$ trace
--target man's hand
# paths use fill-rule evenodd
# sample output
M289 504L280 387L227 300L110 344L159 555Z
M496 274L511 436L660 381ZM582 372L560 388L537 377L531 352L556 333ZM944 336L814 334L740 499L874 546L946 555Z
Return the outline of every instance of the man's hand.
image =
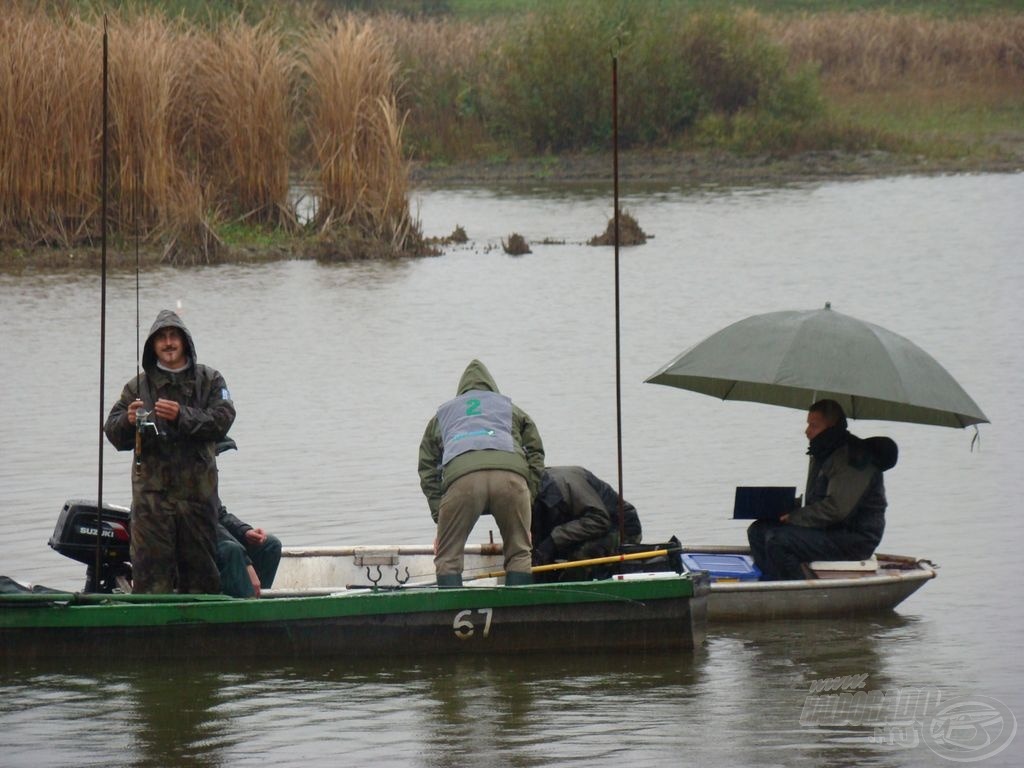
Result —
M261 546L267 541L267 533L262 528L253 528L246 531L244 535L247 544L255 546Z
M137 412L143 405L143 401L140 399L136 399L129 404L127 411L128 420L130 425L135 426L137 421Z
M172 422L177 420L180 412L180 406L178 402L171 400L161 398L156 401L153 410L157 416L167 421Z
M260 581L253 566L251 564L247 566L247 570L254 592L254 596L258 598L261 596L261 586Z

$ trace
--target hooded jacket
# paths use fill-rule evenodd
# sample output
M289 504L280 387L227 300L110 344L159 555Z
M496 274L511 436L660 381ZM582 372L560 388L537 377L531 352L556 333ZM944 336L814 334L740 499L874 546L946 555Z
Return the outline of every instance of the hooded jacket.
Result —
M180 403L179 417L173 423L153 416L159 435L148 429L143 431L142 453L133 472L133 486L138 491L160 491L174 497L205 503L212 499L217 489L216 443L225 438L235 418L235 410L224 379L217 370L196 362L195 343L178 314L164 309L158 315L145 342L142 358L143 373L129 380L107 418L103 431L118 450L135 449L136 427L128 421L128 406L136 399L142 399L146 411L151 411L157 399L171 399ZM189 362L184 372L170 372L158 367L153 337L167 326L177 328L183 337Z
M804 506L790 513L788 523L805 527L844 531L875 547L881 540L885 525L884 514L887 504L882 473L895 465L897 458L896 444L890 438L870 438L865 441L843 430L834 439L834 447L824 455L811 453Z
M442 405L428 423L420 445L418 466L421 488L427 499L432 518L437 522L441 498L453 481L474 471L496 469L515 472L527 479L532 499L536 496L544 466L544 451L539 431L530 416L509 400L510 412L506 429L511 438L511 449L480 447L462 450L465 446L453 447L458 438L465 437L471 440L481 440L477 445L499 445L503 429L497 425L492 425L499 435L490 442L488 437L478 438L477 432L490 434L492 430L488 429L453 436L448 416L459 397L475 392L501 394L491 374L483 363L474 359L467 366L459 382L455 399ZM447 463L445 429L449 431L447 443ZM467 404L474 398L462 398Z
M603 537L610 533L619 534L619 495L614 489L587 469L577 466L558 466L545 468L540 488L532 509L532 540L539 544L549 537L557 551L564 551L579 543ZM623 499L624 524L623 529L628 541L641 541L642 529L636 508Z

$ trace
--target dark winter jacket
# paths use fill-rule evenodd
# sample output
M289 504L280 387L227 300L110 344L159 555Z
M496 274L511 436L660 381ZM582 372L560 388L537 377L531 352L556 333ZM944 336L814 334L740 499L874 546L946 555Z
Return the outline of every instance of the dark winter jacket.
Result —
M142 357L143 373L129 380L107 418L103 431L118 450L135 449L136 428L128 421L128 407L135 399L142 399L146 411L151 411L157 399L176 400L180 406L179 418L173 423L153 417L160 435L144 429L141 456L137 457L133 479L135 493L158 492L168 498L210 505L217 489L216 443L226 437L235 417L235 409L223 377L214 369L196 362L195 345L189 332L177 314L164 309L157 317L146 340ZM152 337L165 327L177 327L184 336L189 362L187 369L177 374L158 368Z
M528 482L532 499L537 494L544 465L544 450L539 431L529 415L512 403L509 428L512 440L511 450L472 450L457 454L445 464L443 460L445 449L444 438L438 416L434 415L427 424L420 446L418 464L421 488L427 499L432 518L437 521L442 496L453 481L471 472L489 469L508 470L522 475ZM475 391L499 393L498 388L486 366L478 360L472 360L466 368L459 382L457 396Z
M585 541L599 538L619 531L618 494L614 489L585 468L577 466L561 466L545 468L538 495L533 504L532 533L534 544L540 544L550 537L557 552L564 552ZM639 542L643 534L635 506L623 500L626 542Z
M843 531L856 535L873 547L881 541L885 525L884 515L887 504L882 473L896 464L896 444L888 438L873 438L863 440L842 430L827 455L811 455L803 506L789 514L789 523L800 526Z

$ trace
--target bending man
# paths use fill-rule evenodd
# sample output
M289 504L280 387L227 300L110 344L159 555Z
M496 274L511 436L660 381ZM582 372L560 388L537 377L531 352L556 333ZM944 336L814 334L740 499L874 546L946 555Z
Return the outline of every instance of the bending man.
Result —
M439 587L461 587L465 545L472 529L482 514L493 514L502 538L507 585L531 584L530 530L531 502L538 488L544 464L544 453L540 434L532 419L506 396L500 393L490 373L481 361L472 360L460 379L456 397L442 404L428 423L420 445L418 468L421 486L437 528L434 564Z
M579 466L546 467L543 474L539 492L533 504L532 534L533 540L533 565L542 565L561 560L582 560L606 556L617 552L620 543L619 496L615 489L586 469ZM642 536L642 529L635 507L623 499L625 544L640 543Z

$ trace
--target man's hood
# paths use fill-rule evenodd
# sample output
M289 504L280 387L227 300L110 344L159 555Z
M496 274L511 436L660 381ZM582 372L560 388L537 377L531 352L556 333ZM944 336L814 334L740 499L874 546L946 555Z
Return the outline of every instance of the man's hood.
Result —
M185 340L186 354L191 365L196 362L196 354L194 342L187 328L181 319L174 311L164 309L160 311L151 328L145 343L142 358L143 369L148 371L156 366L157 358L153 345L153 336L162 329L168 327L175 327L181 332Z
M481 361L474 359L467 366L460 380L457 392L460 395L472 390L476 390L491 391L497 393L499 390L492 376L487 368Z

